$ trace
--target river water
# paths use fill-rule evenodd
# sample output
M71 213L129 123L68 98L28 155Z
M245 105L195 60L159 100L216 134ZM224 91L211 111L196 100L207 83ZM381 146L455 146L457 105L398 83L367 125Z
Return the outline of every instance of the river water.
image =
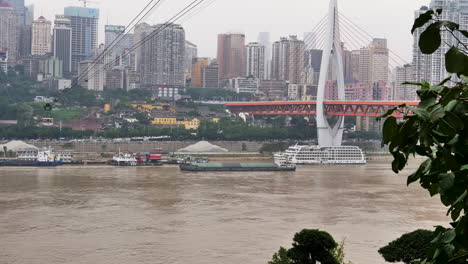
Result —
M328 230L338 241L346 238L347 257L355 264L372 264L385 263L376 250L406 232L448 222L444 216L445 210L436 198L430 198L417 184L407 189L405 175L394 175L389 168L389 160L353 167L302 167L291 173L262 172L242 173L183 173L176 167L141 168L90 167L28 168L0 168L0 263L48 263L87 263L118 264L141 263L242 264L251 263L266 264L279 246L290 247L294 233L304 228Z

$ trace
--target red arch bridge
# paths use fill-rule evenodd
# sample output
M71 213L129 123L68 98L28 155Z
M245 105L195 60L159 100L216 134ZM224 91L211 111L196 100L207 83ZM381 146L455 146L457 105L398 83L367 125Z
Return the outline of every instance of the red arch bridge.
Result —
M316 115L316 107L317 103L314 101L285 101L283 102L241 102L225 103L226 107L234 114L246 113L252 115ZM350 116L373 117L377 117L383 115L389 110L393 108L404 104L415 107L420 103L416 102L405 102L383 101L325 101L324 105L326 115L331 116ZM404 114L410 113L409 109L405 109L401 112L395 112L393 116L398 118L402 118Z

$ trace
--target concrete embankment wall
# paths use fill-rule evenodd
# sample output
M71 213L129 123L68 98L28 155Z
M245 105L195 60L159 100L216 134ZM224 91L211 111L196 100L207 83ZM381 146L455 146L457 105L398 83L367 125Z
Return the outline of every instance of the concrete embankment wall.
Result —
M151 152L158 148L165 152L175 152L190 145L197 143L197 141L165 141L163 142L128 142L118 143L96 142L97 143L89 142L26 142L39 147L51 147L57 150L61 150L72 149L76 152L81 153L91 153L116 152L120 150L124 151L125 150L133 152ZM212 141L210 143L226 149L230 152L259 152L259 151L265 142L234 141Z
M151 152L158 148L165 152L175 152L190 145L197 143L197 141L174 141L152 142L125 142L119 143L97 142L52 142L42 141L40 142L26 142L39 147L51 147L57 150L63 150L72 149L78 153L103 153L116 152L120 150L124 151L125 150L133 152ZM238 153L243 152L259 152L262 147L266 144L278 143L279 142L261 141L211 141L210 143L226 149L230 152ZM361 147L366 153L382 153L386 152L386 149L381 149L380 142L374 141L367 141L365 142L358 142L348 143L345 145L353 145Z

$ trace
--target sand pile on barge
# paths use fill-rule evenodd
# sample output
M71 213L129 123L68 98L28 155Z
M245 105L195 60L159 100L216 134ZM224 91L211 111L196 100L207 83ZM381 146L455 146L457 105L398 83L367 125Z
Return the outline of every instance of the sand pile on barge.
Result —
M0 145L0 152L3 152L5 146L7 149L7 151L11 151L15 152L19 150L36 149L38 148L34 146L26 143L22 141L11 141L3 145Z
M178 152L182 152L199 153L219 153L228 152L228 150L220 147L216 145L210 143L206 141L201 141L197 143L189 146L185 148L178 150Z

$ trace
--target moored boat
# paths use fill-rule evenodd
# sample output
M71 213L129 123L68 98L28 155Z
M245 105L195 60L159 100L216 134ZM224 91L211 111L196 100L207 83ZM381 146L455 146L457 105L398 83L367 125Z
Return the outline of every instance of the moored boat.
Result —
M321 165L319 164L328 165L359 165L368 164L364 153L358 146L306 146L296 145L288 148L285 152L276 154L274 156L275 162L280 163L287 163L299 165Z
M36 155L30 158L26 159L19 158L15 159L4 159L0 160L0 166L17 166L24 167L22 166L35 167L50 167L62 165L64 163L60 156L56 155L51 148L43 148L45 149L40 149L36 151Z
M180 164L179 166L181 170L186 171L295 171L297 166L285 164L267 163L188 163L186 164Z
M111 159L108 163L109 165L118 166L137 166L137 160L136 156L132 153L128 152L120 152L120 151L114 155L112 161Z

